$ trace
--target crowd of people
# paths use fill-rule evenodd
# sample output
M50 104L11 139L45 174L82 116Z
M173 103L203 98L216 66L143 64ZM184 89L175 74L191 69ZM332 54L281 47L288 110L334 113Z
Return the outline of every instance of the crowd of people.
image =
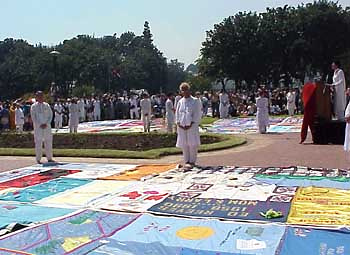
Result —
M144 124L144 132L150 132L150 122L152 116L166 118L167 132L177 131L177 141L176 146L182 149L185 165L192 167L196 162L198 148L200 144L199 127L201 118L210 114L214 117L225 118L243 115L250 116L256 115L258 132L266 134L270 114L286 114L292 115L304 111L301 102L301 89L277 89L270 92L262 85L257 92L248 91L239 91L227 92L223 89L220 93L216 92L192 93L189 83L182 83L179 88L179 93L175 95L171 94L150 95L145 91L139 93L123 93L123 96L112 94L79 98L74 97L66 100L56 99L51 105L45 102L43 92L38 91L35 98L21 104L21 99L10 102L0 103L0 130L16 129L19 133L34 128L34 138L37 163L41 163L42 153L42 144L45 143L46 156L49 162L53 162L52 155L52 126L59 129L68 124L71 133L76 133L80 122L119 119L141 119ZM334 62L332 66L334 71L333 82L324 85L331 87L333 92L333 113L337 120L345 120L347 124L345 137L344 149L348 151L350 147L350 104L346 107L346 96L350 96L350 89L346 90L345 76L338 63ZM309 103L305 102L305 113L301 137L301 143L305 141L308 125L313 132L311 123L306 125L308 111L313 113L309 116L314 117L315 110L309 111L306 107ZM303 99L305 100L308 88L315 90L316 84L311 83L305 85Z
M125 92L121 94L105 94L101 96L93 95L89 97L83 97L79 98L75 97L66 99L58 98L50 104L54 116L51 124L54 128L58 129L68 125L72 133L76 132L78 124L82 122L91 121L123 119L139 119L145 117L145 108L149 107L147 115L148 120L152 116L159 118L173 118L171 111L174 111L177 103L181 97L180 94L162 94L148 95L148 93L129 93ZM213 91L197 92L193 95L201 100L203 116L211 116L221 118L225 118L241 116L255 116L257 113L257 98L260 94L256 91L227 91L223 90L219 92ZM0 102L0 131L17 130L17 132L28 131L33 130L33 125L30 112L30 107L35 102L35 98L25 101L18 99L17 100ZM299 89L277 89L268 91L266 95L268 99L269 113L273 115L286 114L292 115L302 112L301 93ZM147 94L150 103L142 105L141 101ZM169 124L167 130L174 130ZM144 102L148 102L148 100L143 100Z

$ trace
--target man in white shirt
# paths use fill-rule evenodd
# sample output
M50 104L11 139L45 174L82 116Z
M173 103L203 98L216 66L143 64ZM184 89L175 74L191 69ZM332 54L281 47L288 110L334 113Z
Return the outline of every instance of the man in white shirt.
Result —
M63 110L64 110L62 105L60 101L60 99L59 98L57 102L54 106L54 111L55 115L54 116L55 128L58 129L62 128L63 124Z
M219 99L220 103L219 107L220 117L222 119L224 119L228 117L229 101L229 97L225 90L221 90L223 91L219 94Z
M79 108L77 104L77 99L75 98L74 97L71 101L71 102L68 107L69 113L69 127L70 133L77 133L79 123L79 119L80 113Z
M130 100L129 98L130 110L130 118L133 119L139 119L139 115L138 102L136 95L131 95Z
M175 117L177 125L177 131L178 133L176 146L182 149L185 163L186 167L195 165L197 158L197 154L200 143L199 125L202 115L201 108L201 104L199 99L191 96L190 85L187 83L183 83L179 86L183 96L179 101L177 105Z
M16 104L15 116L15 120L16 130L18 133L22 133L23 131L24 119L24 115L23 111L20 106L19 104Z
M94 121L100 121L101 119L101 108L100 99L99 101L98 97L95 97L93 101L93 117Z
M42 91L38 91L36 94L36 102L31 107L31 117L33 122L34 130L34 138L35 144L36 160L38 164L41 164L42 152L42 145L44 141L46 159L47 157L48 162L54 162L52 158L53 157L52 152L52 136L51 127L52 115L52 111L49 105L44 100Z
M350 101L346 107L345 114L346 127L345 132L344 149L345 151L349 152L350 150ZM346 92L347 96L350 96L350 88L348 88Z
M83 98L81 98L77 103L80 113L79 120L79 122L84 122L86 119L86 114L85 107L86 109L85 99Z
M140 101L141 115L141 120L143 121L144 127L144 132L150 132L151 118L152 110L151 101L148 94L144 93L143 95L143 99Z
M335 87L334 96L334 110L335 118L338 120L343 120L346 106L346 97L345 93L346 87L345 76L343 70L340 69L340 62L336 61L332 63L332 68L334 71L333 79L333 83L328 85Z
M177 104L182 97L180 92L179 95L178 93L175 97L174 105L175 111L177 108Z
M167 133L168 132L172 133L174 132L175 114L175 110L173 102L173 97L172 93L169 93L167 96L168 99L167 100L165 105L166 113Z
M292 89L289 89L291 90L287 93L286 97L287 101L287 108L289 116L293 116L295 112L296 107L295 102L295 91L294 93Z
M258 128L258 132L262 134L265 134L269 125L269 112L268 108L269 104L268 99L265 92L261 90L259 93L259 96L256 100L257 111L256 120Z

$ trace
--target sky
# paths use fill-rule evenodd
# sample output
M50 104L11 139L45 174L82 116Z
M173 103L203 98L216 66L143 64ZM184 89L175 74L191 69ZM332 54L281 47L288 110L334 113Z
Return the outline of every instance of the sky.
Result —
M127 31L132 31L136 34L142 34L144 21L149 21L155 44L164 54L169 59L177 59L187 65L192 63L198 58L201 44L205 40L207 31L213 28L214 24L221 22L224 18L241 11L253 11L262 12L268 7L283 6L287 4L292 6L312 1L287 0L283 1L279 0L1 0L0 11L0 40L7 38L21 38L32 44L41 43L45 45L52 46L81 34L95 35L95 37L117 34L117 36ZM343 7L350 6L350 0L340 0L339 2Z

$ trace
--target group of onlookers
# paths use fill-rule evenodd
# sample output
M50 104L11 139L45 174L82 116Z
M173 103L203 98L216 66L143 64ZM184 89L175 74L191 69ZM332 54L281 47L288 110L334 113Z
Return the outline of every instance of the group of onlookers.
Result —
M223 90L219 93L215 92L208 93L206 91L203 95L210 106L213 117L218 117L223 118L243 116L254 116L257 112L257 104L256 99L259 93L256 91L247 91L243 90L235 91L228 91ZM268 99L269 112L273 115L277 115L286 114L293 115L298 113L302 113L302 109L301 92L299 88L294 89L286 89L264 90Z
M53 112L53 117L52 126L58 129L64 126L69 126L71 132L77 132L77 128L79 123L87 121L111 120L120 119L139 119L144 117L141 102L145 94L149 101L148 107L150 112L147 118L151 116L162 118L172 117L169 109L172 107L174 112L177 102L181 98L180 94L162 94L148 95L148 93L124 93L122 94L112 94L108 93L101 96L97 95L93 95L88 97L58 98L50 105ZM200 99L202 112L203 116L210 116L224 118L240 116L253 116L257 114L257 101L256 103L257 92L241 90L237 91L227 91L223 90L220 92L212 91L196 92L192 94ZM0 130L16 130L17 128L18 132L33 130L33 126L30 114L30 106L36 101L32 99L26 101L20 100L0 102ZM283 114L293 115L302 111L300 92L299 89L287 90L289 89L276 89L271 91L267 91L267 95L269 108L269 113L274 115ZM171 107L169 100L173 103ZM168 130L172 129L168 126Z

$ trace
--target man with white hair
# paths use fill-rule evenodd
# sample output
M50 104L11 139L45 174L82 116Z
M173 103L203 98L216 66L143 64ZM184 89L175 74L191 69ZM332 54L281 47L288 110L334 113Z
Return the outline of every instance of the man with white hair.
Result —
M199 126L202 115L201 108L201 103L199 99L191 96L190 85L187 83L182 83L180 86L180 90L183 96L179 101L177 105L175 118L177 125L177 131L178 133L176 146L182 149L184 158L185 166L188 167L194 166L196 162L198 149L200 142Z
M52 152L52 138L51 123L53 114L50 106L44 101L43 92L39 90L36 94L36 101L31 107L31 117L33 122L34 130L35 151L36 155L36 160L38 164L41 164L42 152L42 144L44 143L45 148L45 152L48 162L54 162Z

